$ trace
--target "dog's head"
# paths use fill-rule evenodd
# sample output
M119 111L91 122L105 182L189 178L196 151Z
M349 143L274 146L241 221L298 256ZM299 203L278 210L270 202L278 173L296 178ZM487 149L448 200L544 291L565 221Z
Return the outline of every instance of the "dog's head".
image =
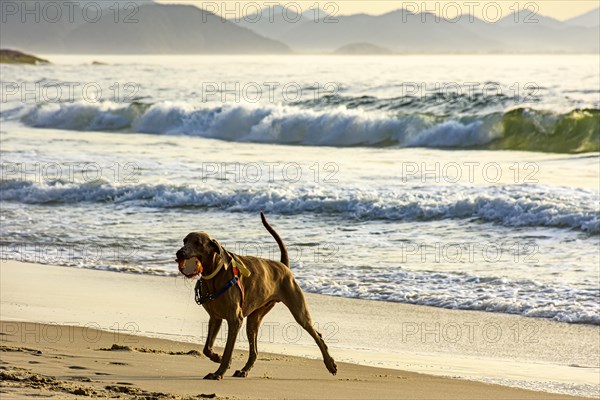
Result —
M176 261L178 264L180 272L186 276L191 278L200 274L205 270L209 273L217 266L219 261L222 260L225 269L229 267L230 257L225 249L216 240L211 238L206 232L191 232L183 240L183 246L176 253Z

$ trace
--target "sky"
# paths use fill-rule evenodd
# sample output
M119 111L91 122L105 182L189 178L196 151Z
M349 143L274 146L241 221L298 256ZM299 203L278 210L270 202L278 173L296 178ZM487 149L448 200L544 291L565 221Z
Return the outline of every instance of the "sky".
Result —
M156 0L162 3L194 4L222 15L226 12L230 12L225 18L241 17L256 12L256 6L266 9L277 3L291 7L304 12L318 6L330 15L346 15L360 13L379 15L401 8L409 9L414 12L431 12L452 19L458 14L472 14L489 22L494 22L503 17L510 15L515 10L525 8L535 13L561 20L568 19L599 7L599 0L551 0L529 1L506 0L486 1L465 0L449 1L431 1L427 0L403 1L386 1L352 0L330 1L326 0L312 1L238 0ZM263 16L268 17L268 11L264 11Z

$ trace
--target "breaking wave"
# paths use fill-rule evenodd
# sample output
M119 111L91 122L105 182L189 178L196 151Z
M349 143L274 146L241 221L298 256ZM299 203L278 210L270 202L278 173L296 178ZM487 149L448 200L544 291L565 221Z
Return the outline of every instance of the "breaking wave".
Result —
M257 212L261 210L281 214L316 213L362 220L423 221L446 219L471 219L513 227L522 226L534 226L573 229L595 234L600 234L600 212L594 207L598 202L598 193L590 190L565 188L551 192L540 186L516 185L488 187L433 187L426 191L414 194L409 191L397 191L353 188L325 191L314 188L251 188L235 189L145 184L116 186L106 183L70 183L52 182L40 184L21 180L0 180L0 200L34 204L112 203L141 207L164 208L214 208L231 212Z
M522 150L567 153L590 152L600 151L600 109L579 109L561 113L522 108L480 115L449 117L424 112L372 111L342 107L315 110L296 106L252 105L243 104L203 107L185 103L162 102L154 104L133 103L127 104L107 103L97 104L79 103L45 104L26 107L15 113L22 122L32 127L87 131L132 132L172 135L187 135L231 141L338 147L357 146L456 148L473 148L499 150Z

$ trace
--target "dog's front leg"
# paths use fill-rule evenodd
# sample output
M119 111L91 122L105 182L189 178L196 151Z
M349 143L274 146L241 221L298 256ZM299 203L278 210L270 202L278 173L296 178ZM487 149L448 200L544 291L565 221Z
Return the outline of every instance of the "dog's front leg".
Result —
M220 329L222 323L222 319L213 317L211 316L209 320L208 333L205 345L203 352L204 355L214 362L219 363L221 362L221 358L218 354L213 352L213 346L218 333Z
M228 327L228 336L226 346L222 357L220 366L216 372L207 374L203 379L216 380L220 380L230 366L233 351L237 337L239 331L242 324L243 318L240 311L240 313L233 317L227 319Z

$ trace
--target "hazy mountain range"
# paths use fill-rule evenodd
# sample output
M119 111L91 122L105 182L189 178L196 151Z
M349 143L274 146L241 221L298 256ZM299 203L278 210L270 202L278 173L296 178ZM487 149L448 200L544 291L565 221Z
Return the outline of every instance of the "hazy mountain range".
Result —
M309 10L301 15L281 7L273 7L271 17L266 9L259 15L251 15L241 20L225 20L210 12L189 5L157 4L149 0L142 0L135 12L124 1L116 22L114 10L105 9L98 21L91 23L84 20L79 6L74 9L74 20L69 22L65 16L55 23L41 19L38 23L30 15L23 23L18 15L7 14L5 6L1 7L0 47L41 53L134 54L232 54L326 53L351 54L372 53L380 48L383 53L482 53L499 52L522 53L540 52L561 53L596 53L600 51L600 8L566 21L560 21L539 15L530 17L528 12L512 14L495 23L489 23L473 17L463 16L455 23L438 18L431 14L414 14L402 9L377 16L362 14L335 17L335 22L327 19L327 13L321 10ZM30 7L39 2L27 0L20 3ZM525 23L528 17L537 19L537 23ZM86 2L79 1L79 5L85 8ZM138 21L126 23L125 19ZM286 12L287 21L282 15Z
M37 23L31 15L23 24L18 16L8 15L1 16L3 22L0 28L0 44L2 48L15 48L20 50L43 53L128 54L213 54L234 53L238 54L251 53L290 53L289 47L278 41L263 37L249 30L222 19L214 14L193 6L183 5L162 5L146 1L137 8L127 7L128 2L121 3L123 7L116 18L114 10L105 9L97 22L90 23L85 21L80 7L75 7L73 13L75 17L72 22L65 16L55 23L41 18ZM36 1L24 1L31 4L32 10ZM3 14L6 7L1 7Z
M509 15L494 23L489 23L475 17L463 16L455 22L447 21L429 13L414 14L402 9L376 16L364 14L357 14L346 16L336 16L334 22L315 18L310 10L299 16L289 9L285 18L281 7L273 7L272 16L264 10L261 16L251 15L239 21L231 21L267 37L282 41L297 52L331 52L357 44L368 44L401 53L436 53L509 52L514 53L549 52L598 52L600 48L600 8L566 21L561 21L524 11ZM291 19L299 22L286 22Z

